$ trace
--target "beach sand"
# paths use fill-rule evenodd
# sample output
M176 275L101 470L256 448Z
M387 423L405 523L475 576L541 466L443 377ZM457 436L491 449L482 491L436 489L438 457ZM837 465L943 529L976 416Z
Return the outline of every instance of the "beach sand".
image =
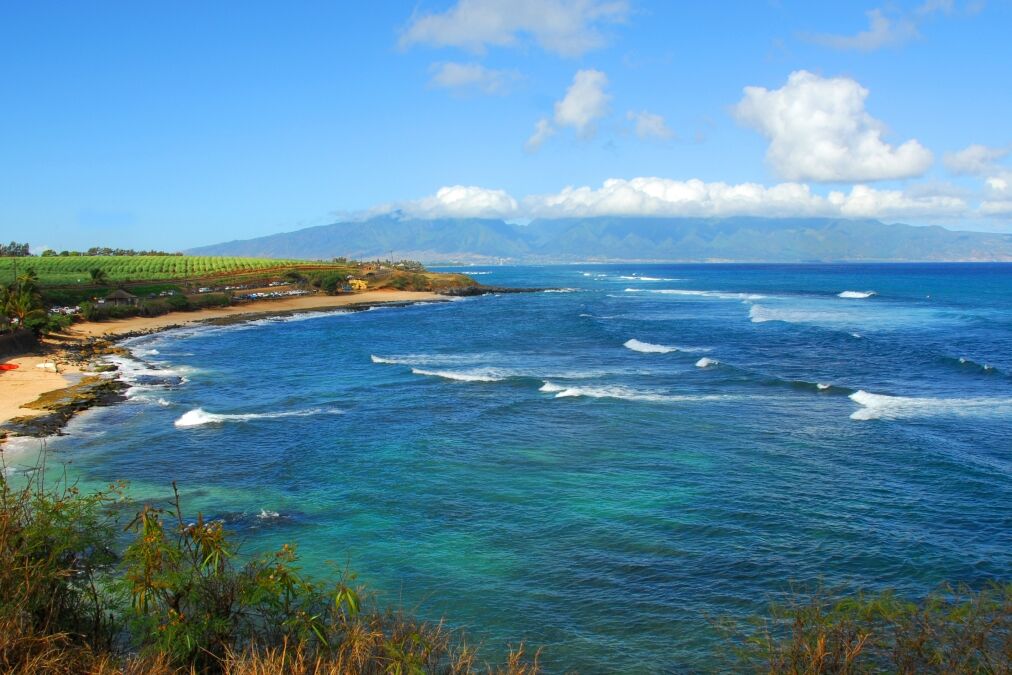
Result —
M445 301L447 297L428 292L382 290L346 295L332 296L318 295L276 300L264 300L243 305L190 312L172 313L156 317L137 317L105 322L87 322L75 324L62 337L62 343L85 340L94 337L112 337L130 333L158 331L170 327L188 325L218 319L241 318L296 312L325 310L366 304L423 302L428 301ZM73 380L66 377L80 372L78 367L60 362L60 341L47 340L46 346L51 353L45 356L21 356L0 360L5 363L17 364L19 369L0 372L0 424L16 417L40 415L45 411L22 408L45 393L61 389L73 384ZM59 372L37 367L41 363L55 363Z

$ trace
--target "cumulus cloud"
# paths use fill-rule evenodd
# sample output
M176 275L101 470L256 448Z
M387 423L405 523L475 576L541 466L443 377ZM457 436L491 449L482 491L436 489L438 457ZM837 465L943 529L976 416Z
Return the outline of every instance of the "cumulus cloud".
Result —
M627 119L634 122L634 130L637 136L642 139L658 139L665 140L673 138L674 134L667 125L663 116L645 111L634 111L630 110L627 114Z
M946 167L953 173L959 175L984 175L996 171L996 163L1008 156L1010 152L1010 147L990 147L978 144L973 144L959 151L946 154L943 160Z
M791 73L783 88L773 90L752 86L744 88L744 97L732 110L739 121L756 129L770 141L766 157L775 172L789 180L812 180L822 182L860 182L911 177L923 174L932 164L932 153L915 140L909 140L895 148L883 139L885 126L865 111L865 100L870 93L856 81L845 77L827 78L802 70Z
M605 73L591 69L577 71L563 99L555 103L554 119L556 124L563 127L572 127L582 135L591 135L594 129L592 124L606 113L610 96L603 91L608 81Z
M607 42L601 30L602 26L623 22L630 12L627 0L460 0L448 10L414 16L401 36L400 43L403 49L420 43L440 47L456 47L481 54L489 47L516 47L530 39L544 49L565 56L578 56Z
M679 181L660 178L641 177L632 179L610 179L597 189L589 187L569 187L556 194L528 197L522 204L531 217L585 217L605 215L715 217L742 215L777 217L864 217L872 218L949 217L965 213L968 204L961 198L942 195L915 195L893 190L879 190L863 185L855 186L847 193L835 191L824 197L813 192L808 185L790 182L769 186L753 183L731 184L697 180Z
M519 207L518 202L504 190L493 189L471 186L456 185L440 188L435 195L398 205L379 209L381 211L389 211L397 208L409 215L422 218L507 218L515 216Z
M504 191L470 186L444 187L433 196L381 209L387 211L398 208L408 216L427 218L451 217L542 218L615 216L694 217L762 216L767 217L833 217L899 219L948 219L970 214L969 206L962 197L926 191L880 190L862 185L854 186L849 192L833 191L824 196L813 191L808 185L790 182L767 186L755 183L733 184L692 179L683 181L654 177L639 177L631 179L609 179L597 188L588 186L568 187L557 193L529 196L519 201ZM994 210L1000 210L1000 199L995 198Z
M430 82L434 86L456 90L467 90L478 91L488 94L503 94L507 92L511 84L519 79L519 74L515 71L492 69L476 63L443 62L435 64L430 68L431 76Z
M563 98L555 103L553 120L542 118L536 123L535 130L524 146L530 151L536 151L558 128L567 127L573 128L580 136L588 138L594 135L596 121L608 112L608 104L611 98L604 90L608 82L606 74L596 69L578 70Z

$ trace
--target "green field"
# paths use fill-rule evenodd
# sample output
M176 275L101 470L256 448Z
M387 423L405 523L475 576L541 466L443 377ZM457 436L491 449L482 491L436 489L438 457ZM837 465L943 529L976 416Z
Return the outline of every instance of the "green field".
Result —
M34 257L22 258L0 258L0 282L11 279L13 272L13 266L16 259L19 275L23 270L33 269L43 285L91 284L90 271L97 268L102 269L112 282L188 279L197 279L221 276L241 276L245 274L293 269L318 269L332 266L324 263L301 260L211 256L100 256Z

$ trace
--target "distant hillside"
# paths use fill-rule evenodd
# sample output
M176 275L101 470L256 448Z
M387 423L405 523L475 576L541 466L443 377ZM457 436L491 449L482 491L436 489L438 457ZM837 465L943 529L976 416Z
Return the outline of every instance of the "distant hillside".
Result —
M260 257L327 259L342 256L358 259L407 258L430 262L477 262L501 259L516 262L539 262L587 260L742 261L796 262L817 261L1012 261L1012 235L954 231L935 226L888 225L879 221L806 218L777 219L742 217L716 219L611 217L536 220L524 226L493 219L413 219L391 214L360 222L341 222L274 235L190 249L191 254Z

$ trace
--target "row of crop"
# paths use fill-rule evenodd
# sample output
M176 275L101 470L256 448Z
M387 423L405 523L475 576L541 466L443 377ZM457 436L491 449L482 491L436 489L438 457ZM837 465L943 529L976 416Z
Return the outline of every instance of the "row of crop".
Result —
M20 273L31 269L37 274L41 282L50 284L81 283L88 281L92 270L99 269L111 280L147 279L167 279L233 273L251 272L288 266L297 266L303 261L233 257L187 256L131 256L87 257L82 256L62 258L58 257L9 259L0 258L0 280L13 276L15 263Z

